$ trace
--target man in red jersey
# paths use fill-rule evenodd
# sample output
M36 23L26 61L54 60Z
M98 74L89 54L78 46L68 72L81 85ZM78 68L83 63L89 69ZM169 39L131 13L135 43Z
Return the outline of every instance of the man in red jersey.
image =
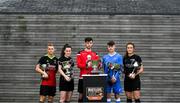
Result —
M56 89L56 73L58 69L58 59L55 57L54 52L54 47L52 43L48 43L47 52L47 54L41 57L39 61L36 66L35 70L39 73L41 74L42 78L40 88L40 98L39 103L44 103L47 95L48 97L48 103L53 103L53 99L55 95Z
M91 60L98 60L99 58L99 56L95 53L97 52L93 52L91 49L93 45L93 39L90 37L86 37L84 41L85 43L85 49L78 52L76 60L77 64L77 66L80 70L80 74L79 78L78 87L79 97L78 102L82 102L83 100L83 80L82 75L85 74L90 74L93 69L92 67L92 63Z

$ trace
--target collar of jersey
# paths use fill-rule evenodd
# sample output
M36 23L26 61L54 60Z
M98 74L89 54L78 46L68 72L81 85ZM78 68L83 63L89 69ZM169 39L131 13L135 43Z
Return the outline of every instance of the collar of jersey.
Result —
M112 57L112 56L116 55L116 52L115 52L112 54L109 53L108 55Z
M52 59L56 56L54 54L52 57L47 54L44 56L48 56L48 58Z

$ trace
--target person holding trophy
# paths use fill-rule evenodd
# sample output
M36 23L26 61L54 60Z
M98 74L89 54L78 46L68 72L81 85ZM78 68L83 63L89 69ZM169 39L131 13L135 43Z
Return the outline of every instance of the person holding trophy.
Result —
M79 80L78 85L79 98L78 101L81 102L83 101L83 79L82 75L85 74L91 74L91 72L93 69L93 67L97 67L95 65L92 67L93 64L92 61L97 60L99 60L99 56L94 52L91 50L93 45L93 39L90 37L86 37L84 41L85 42L84 46L85 44L85 49L78 52L76 59L77 65L77 66L80 70ZM95 61L94 65L96 63Z
M55 49L54 48L53 44L52 43L48 43L47 50L47 54L41 57L35 68L36 71L41 74L41 79L42 77L40 88L40 98L39 103L44 103L46 98L47 95L48 97L48 103L53 103L53 99L55 95L56 91L56 73L58 69L58 60L54 54Z
M142 62L141 57L135 54L134 53L135 47L134 43L129 42L128 44L127 42L126 49L126 53L123 59L124 69L125 76L124 81L124 86L125 92L127 99L127 103L131 103L133 100L134 99L136 103L140 103L140 92L141 86L139 73L140 74L142 73L144 69L143 70L143 66Z
M59 69L60 77L59 86L60 96L60 100L59 102L61 103L70 102L70 100L72 96L74 88L73 70L74 64L73 59L72 61L71 55L72 49L70 45L66 44L65 44L63 48L61 53L61 57L59 59Z
M113 41L109 41L107 44L108 52L109 52L108 54L103 56L102 61L104 69L104 73L108 75L107 80L107 86L106 90L107 94L107 103L110 103L111 101L111 91L112 93L112 90L115 95L116 103L120 103L120 93L124 92L123 91L121 86L120 75L122 71L123 60L121 55L116 52L115 51L115 42Z

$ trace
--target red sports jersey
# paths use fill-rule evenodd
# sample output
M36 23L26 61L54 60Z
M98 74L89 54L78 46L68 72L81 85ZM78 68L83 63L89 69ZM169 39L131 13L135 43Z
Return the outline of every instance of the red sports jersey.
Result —
M76 61L77 63L77 67L80 68L80 78L81 78L83 74L90 74L93 68L91 67L87 68L86 65L87 61L90 60L98 60L99 58L99 57L96 53L92 51L87 51L84 50L80 51L77 55Z
M48 76L48 78L47 79L43 79L41 82L41 85L54 86L56 86L56 70L54 66L50 66L48 72L47 70Z
M46 79L42 79L41 84L41 85L52 86L56 86L56 73L58 69L58 59L54 56L53 58L49 58L48 55L44 55L46 56L41 57L38 63L38 64L42 65L43 64L47 64L48 65L48 69L46 71L47 75L48 73L48 78Z

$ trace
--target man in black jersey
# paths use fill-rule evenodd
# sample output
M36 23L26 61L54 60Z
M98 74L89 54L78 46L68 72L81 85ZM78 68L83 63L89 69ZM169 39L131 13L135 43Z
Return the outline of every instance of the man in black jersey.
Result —
M56 73L58 69L58 60L54 54L54 47L52 43L48 43L47 50L47 54L41 57L38 62L35 69L37 72L41 74L41 79L42 77L41 81L40 90L40 98L39 103L44 103L47 95L48 97L48 103L53 103L53 99L55 95L56 91Z

